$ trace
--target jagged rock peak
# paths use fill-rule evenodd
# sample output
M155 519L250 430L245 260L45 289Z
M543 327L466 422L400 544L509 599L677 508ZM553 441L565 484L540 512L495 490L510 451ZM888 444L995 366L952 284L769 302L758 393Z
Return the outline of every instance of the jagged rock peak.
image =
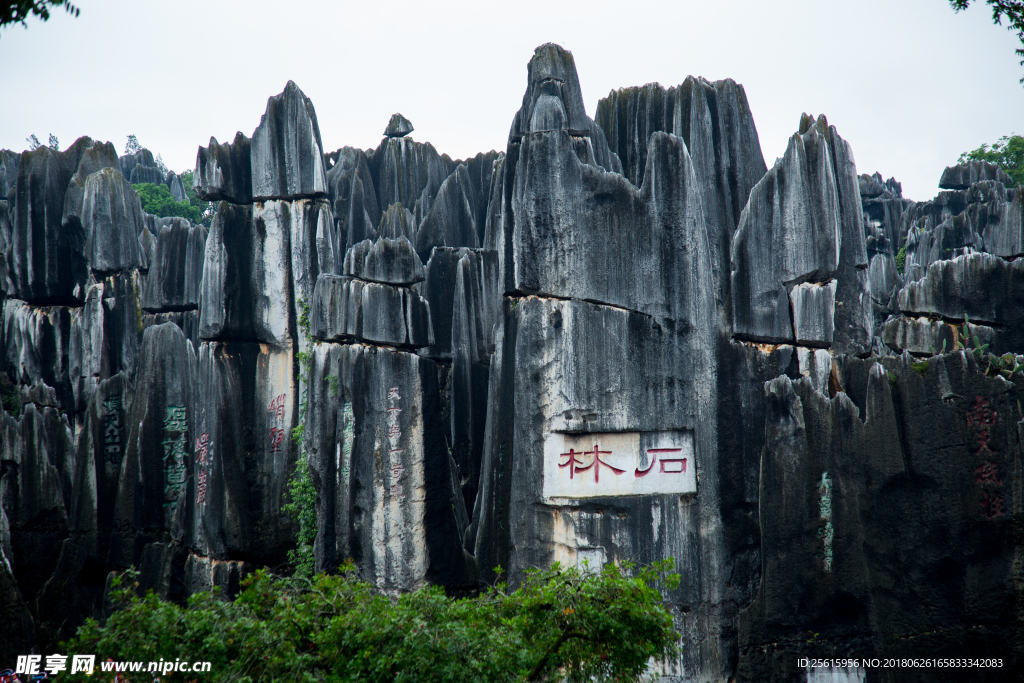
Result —
M238 131L232 143L221 144L212 136L208 147L199 147L197 152L196 169L193 178L193 186L199 198L208 201L226 201L238 204L246 204L252 202L251 140Z
M394 239L405 237L412 241L416 236L416 221L414 215L400 202L395 202L390 205L382 215L377 230L380 236Z
M384 132L384 137L394 138L403 137L414 131L413 123L399 113L392 114L392 116L387 127Z
M572 53L553 43L548 43L537 47L528 67L528 86L523 98L523 103L513 122L510 138L515 140L530 131L563 128L581 132L586 135L590 134L590 121L586 114L575 64Z
M871 175L865 174L861 174L858 178L861 197L865 199L882 198L886 199L893 198L897 199L902 198L902 185L893 178L883 181L881 174L877 172Z
M980 181L991 180L1000 181L1005 187L1013 186L1014 182L998 165L985 161L971 160L965 163L949 167L944 170L938 184L941 189L958 190L966 190L973 184Z
M322 143L315 110L312 103L292 80L281 93L268 99L267 109L253 135L251 146L251 170L253 198L257 200L276 199L293 199L322 196L328 193Z

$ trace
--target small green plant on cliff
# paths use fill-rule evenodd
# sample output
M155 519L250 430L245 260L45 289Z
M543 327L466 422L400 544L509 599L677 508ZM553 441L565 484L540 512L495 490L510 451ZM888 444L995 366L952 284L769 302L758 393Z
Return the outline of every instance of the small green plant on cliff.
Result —
M313 546L316 536L316 493L309 474L305 451L301 444L301 434L297 441L300 445L300 454L296 464L295 472L288 484L288 501L282 508L299 526L296 540L297 548L289 552L289 561L295 568L295 576L309 578L313 576L315 569ZM301 424L297 429L303 429ZM295 434L293 429L293 439Z
M679 578L669 561L642 568L609 564L597 572L561 567L529 572L515 591L502 582L472 598L448 598L440 587L427 587L395 597L382 596L371 584L357 580L352 563L342 567L341 575L318 575L310 579L280 578L262 570L244 579L239 597L229 602L207 592L192 595L185 606L162 601L151 592L140 598L133 577L115 587L110 597L123 607L101 624L90 619L60 651L96 653L97 660L210 661L211 671L198 676L205 683L228 681L349 681L413 683L509 683L527 681L638 681L644 676L650 659L663 659L678 654L678 636L673 629L673 618L664 605L661 589L678 587ZM170 674L163 677L166 682L196 679L195 674ZM91 680L76 672L68 680Z
M0 402L4 411L16 418L20 416L23 402L21 394L16 384L10 381L6 373L0 373Z
M1011 353L1006 353L1000 356L987 352L990 344L981 344L977 335L971 335L969 318L966 314L962 335L970 341L965 346L966 350L974 355L979 367L983 367L986 376L1000 375L1009 380L1019 374L1024 376L1024 364L1017 363L1017 357Z
M906 256L906 245L900 248L895 257L895 262L897 270L900 274L903 274L905 266Z

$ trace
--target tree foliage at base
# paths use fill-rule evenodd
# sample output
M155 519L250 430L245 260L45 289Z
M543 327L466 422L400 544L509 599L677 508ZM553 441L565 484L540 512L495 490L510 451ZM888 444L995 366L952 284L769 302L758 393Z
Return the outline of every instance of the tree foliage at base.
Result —
M193 594L185 607L160 600L152 592L139 598L133 572L115 581L112 598L124 606L102 625L90 619L61 651L95 653L98 661L184 660L212 662L210 673L165 675L164 680L239 681L411 682L639 681L650 661L678 655L678 638L659 588L676 588L680 579L668 561L640 569L610 565L595 573L558 567L530 573L515 592L502 583L472 598L450 599L440 587L427 587L393 598L378 593L371 584L356 580L350 563L336 576L320 574L311 580L274 577L263 569L247 578L233 603L209 593ZM90 680L81 673L68 678Z
M1017 185L1024 183L1024 136L1013 135L1004 136L991 145L983 144L978 148L960 155L957 163L964 163L970 160L988 161L997 164L1012 178Z

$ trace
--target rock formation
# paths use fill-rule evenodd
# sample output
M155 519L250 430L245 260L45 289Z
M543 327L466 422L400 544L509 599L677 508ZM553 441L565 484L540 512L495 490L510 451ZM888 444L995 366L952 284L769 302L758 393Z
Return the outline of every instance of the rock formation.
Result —
M1002 657L986 680L1011 681L1024 664L1019 593L1021 409L1016 387L1024 373L1024 193L995 165L972 161L945 169L935 199L911 202L895 179L857 172L852 147L824 117L801 116L783 157L768 170L742 85L693 77L669 89L657 84L614 90L587 116L572 53L549 43L535 50L505 148L457 161L410 137L412 123L396 113L373 151L346 147L324 153L314 106L293 81L270 100L255 132L198 147L192 187L200 199L218 202L211 228L144 214L133 184L162 183L180 201L186 188L145 149L118 158L112 145L82 137L67 149L0 153L0 657L53 650L88 617L102 617L112 573L134 565L143 587L170 601L216 587L233 596L243 577L261 566L289 572L300 557L329 572L351 557L360 576L392 596L432 583L461 594L492 582L499 564L515 585L530 567L676 560L682 583L665 597L683 641L679 656L652 666L672 681L926 680L923 674L802 667L800 657ZM289 513L290 486L307 474L315 495L298 518ZM976 680L976 670L947 670L946 680Z

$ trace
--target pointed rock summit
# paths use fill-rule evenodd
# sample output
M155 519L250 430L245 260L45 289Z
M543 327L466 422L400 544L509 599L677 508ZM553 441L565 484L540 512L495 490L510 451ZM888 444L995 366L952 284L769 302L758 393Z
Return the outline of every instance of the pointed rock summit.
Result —
M392 116L384 133L384 137L394 138L398 138L406 136L414 130L413 123L399 113L392 114Z

